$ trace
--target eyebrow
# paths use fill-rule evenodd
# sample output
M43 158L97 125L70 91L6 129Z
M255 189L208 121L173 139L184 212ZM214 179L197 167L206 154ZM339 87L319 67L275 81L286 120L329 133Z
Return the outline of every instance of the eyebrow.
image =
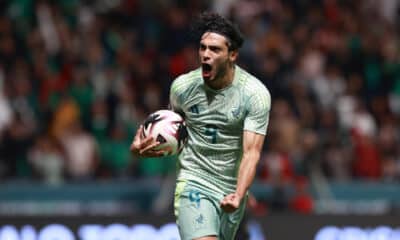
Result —
M199 46L202 47L207 47L211 49L222 49L223 47L223 46L212 44L208 44L208 45L201 42L200 42ZM229 43L227 42L225 42L225 44L228 48L229 51Z

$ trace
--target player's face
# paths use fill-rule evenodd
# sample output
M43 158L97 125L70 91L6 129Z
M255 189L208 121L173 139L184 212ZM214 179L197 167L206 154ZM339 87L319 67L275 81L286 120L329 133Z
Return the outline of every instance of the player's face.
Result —
M202 68L202 74L203 78L206 83L211 83L217 81L222 81L228 69L233 63L236 59L237 53L236 51L229 51L227 39L222 35L212 32L207 32L202 35L200 43L199 51L199 55Z

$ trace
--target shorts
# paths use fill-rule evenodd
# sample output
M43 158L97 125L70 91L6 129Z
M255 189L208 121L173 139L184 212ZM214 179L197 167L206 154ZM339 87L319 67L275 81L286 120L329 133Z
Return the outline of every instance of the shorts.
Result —
M235 212L228 214L223 211L220 206L220 202L224 196L221 194L208 191L204 188L200 188L187 182L181 181L177 183L175 194L175 199L174 203L175 215L181 238L181 240L191 240L197 238L208 236L216 236L220 240L233 240L238 229L244 214L247 198L247 197L243 200L239 208Z

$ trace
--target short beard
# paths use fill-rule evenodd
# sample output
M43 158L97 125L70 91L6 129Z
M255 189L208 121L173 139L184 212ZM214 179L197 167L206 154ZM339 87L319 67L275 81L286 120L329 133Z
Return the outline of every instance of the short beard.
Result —
M228 61L224 63L222 67L221 65L220 71L216 73L215 79L223 78L227 73L230 69L231 68L233 67L233 63L228 60L226 60Z

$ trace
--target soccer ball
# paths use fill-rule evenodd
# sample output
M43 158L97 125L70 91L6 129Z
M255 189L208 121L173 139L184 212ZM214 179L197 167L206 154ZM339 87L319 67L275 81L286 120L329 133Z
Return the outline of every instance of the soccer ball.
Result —
M161 143L154 149L158 150L162 149L166 151L165 155L174 155L179 153L182 149L187 140L187 136L188 136L184 119L178 114L172 111L168 110L158 110L147 117L143 124L143 128L142 137L152 136L156 141Z

